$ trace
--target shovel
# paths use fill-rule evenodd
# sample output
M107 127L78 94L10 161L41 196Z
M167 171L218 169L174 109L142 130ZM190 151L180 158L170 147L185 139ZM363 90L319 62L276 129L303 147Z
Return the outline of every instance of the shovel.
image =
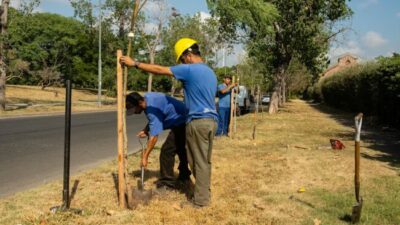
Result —
M152 189L148 190L145 190L144 179L145 168L142 165L141 167L141 174L140 178L137 183L138 183L138 188L132 190L133 197L131 201L129 201L129 207L133 209L134 208L135 208L140 204L147 205L152 197L153 194ZM141 152L143 158L144 154L144 145L139 137L139 142L141 145L142 149Z
M360 139L362 120L363 115L364 114L360 113L355 117L355 126L356 130L355 141L355 180L354 178L355 184L355 189L356 203L353 207L352 212L351 222L354 223L358 223L360 219L362 210L363 200L359 193L360 191Z

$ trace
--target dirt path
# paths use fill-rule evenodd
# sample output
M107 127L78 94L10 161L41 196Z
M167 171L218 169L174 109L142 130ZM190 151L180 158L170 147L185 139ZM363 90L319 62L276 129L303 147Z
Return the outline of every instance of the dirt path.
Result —
M354 152L352 120L353 115L340 112L318 105L311 105L301 101L292 101L276 115L260 115L257 124L257 139L254 143L251 139L252 125L252 115L247 115L238 119L238 133L234 139L220 138L216 140L213 155L212 196L212 205L205 209L180 208L179 204L186 199L183 194L176 192L154 199L148 207L140 207L134 211L118 209L115 188L112 176L117 167L115 162L106 164L101 167L74 178L80 181L76 194L72 202L72 207L83 208L86 212L81 216L66 214L50 215L48 208L61 202L61 182L47 185L0 201L0 224L181 224L272 224L276 225L309 224L347 224L352 206L355 202L353 182ZM400 193L399 134L392 132L384 132L369 131L362 134L361 185L361 194L365 199L361 224L400 224ZM150 162L148 184L156 180L158 165L158 153L154 153ZM341 139L346 146L345 150L335 151L329 149L329 138ZM133 156L130 163L132 168L138 168L137 156ZM306 190L303 194L296 191L302 187Z

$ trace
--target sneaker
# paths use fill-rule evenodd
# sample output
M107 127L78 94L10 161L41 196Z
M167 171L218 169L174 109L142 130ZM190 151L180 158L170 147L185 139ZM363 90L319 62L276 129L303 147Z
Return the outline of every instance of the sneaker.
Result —
M175 180L168 181L162 180L157 180L155 183L157 188L164 186L165 186L169 188L174 189L175 187Z

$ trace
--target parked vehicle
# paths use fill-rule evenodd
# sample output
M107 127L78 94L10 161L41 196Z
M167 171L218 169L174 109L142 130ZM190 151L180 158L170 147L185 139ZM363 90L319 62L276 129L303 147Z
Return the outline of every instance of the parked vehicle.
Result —
M244 86L239 86L239 92L236 96L236 102L238 110L237 113L239 115L249 112L250 108L250 103L249 94L247 88Z
M262 96L261 104L262 103L264 105L266 105L270 103L270 96L269 95L266 95Z

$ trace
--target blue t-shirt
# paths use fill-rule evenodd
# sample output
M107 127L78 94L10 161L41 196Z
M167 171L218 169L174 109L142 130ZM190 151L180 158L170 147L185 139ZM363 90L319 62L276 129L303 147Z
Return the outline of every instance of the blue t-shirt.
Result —
M186 118L185 113L185 105L180 101L174 98L164 95L166 94L150 92L145 94L144 98L146 102L146 108L144 111L149 121L149 130L150 136L156 136L160 134L163 130L168 129L179 126L185 123Z
M174 66L170 68L172 72L176 79L180 80L183 84L185 99L184 97L184 102L186 107L187 113L187 117L186 122L188 123L194 119L203 118L211 118L217 121L218 119L218 115L216 111L215 103L215 99L217 88L217 81L216 76L212 69L203 63L198 63L194 64L182 64Z
M227 87L227 85L225 83L221 83L223 84L218 85L218 89L219 105L220 108L230 108L231 106L231 90L223 94L219 91L226 89Z

